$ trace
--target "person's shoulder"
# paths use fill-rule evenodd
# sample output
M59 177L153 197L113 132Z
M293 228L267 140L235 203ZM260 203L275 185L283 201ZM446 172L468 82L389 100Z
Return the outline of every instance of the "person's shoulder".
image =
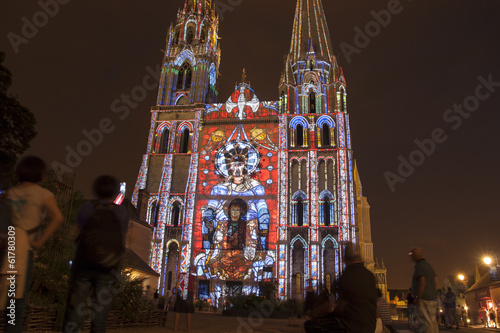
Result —
M47 197L54 196L54 194L49 190L40 186L37 184L36 183L33 187L33 190L39 192L42 196Z

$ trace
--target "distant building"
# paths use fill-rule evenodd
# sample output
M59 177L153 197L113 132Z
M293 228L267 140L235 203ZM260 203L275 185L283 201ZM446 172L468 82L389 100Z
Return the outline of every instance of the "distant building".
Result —
M359 244L362 256L366 267L375 274L377 285L383 295L389 300L387 293L388 292L387 285L387 271L383 259L380 261L374 261L373 246L371 231L370 206L367 197L363 196L362 186L357 167L357 163L355 163L355 171L354 178L356 186L357 202L357 214L359 234Z
M475 282L465 293L465 297L468 308L468 316L472 324L480 324L481 322L479 315L481 308L487 309L489 311L492 307L497 314L497 318L500 318L500 282L498 279L498 266L479 265L481 266L476 266Z

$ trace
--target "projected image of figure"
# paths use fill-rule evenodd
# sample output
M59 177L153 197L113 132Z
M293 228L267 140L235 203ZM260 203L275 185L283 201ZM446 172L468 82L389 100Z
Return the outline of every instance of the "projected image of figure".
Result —
M260 160L260 155L252 145L244 141L232 141L221 147L215 157L216 170L223 180L212 188L210 195L212 199L202 208L203 224L202 231L204 248L206 253L205 262L205 267L210 269L211 274L221 278L233 278L240 279L252 275L255 261L265 260L265 252L267 248L267 239L269 228L269 211L265 198L265 189L259 181L250 176L257 170Z
M244 250L246 231L246 224L243 218L245 211L244 213L243 207L246 206L241 199L236 199L230 203L228 211L230 219L228 223L227 242L228 248L234 250Z

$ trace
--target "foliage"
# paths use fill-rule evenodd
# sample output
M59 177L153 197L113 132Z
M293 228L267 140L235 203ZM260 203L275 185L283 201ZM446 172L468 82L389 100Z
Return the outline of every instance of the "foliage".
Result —
M36 252L35 256L33 273L29 296L29 302L30 306L47 307L57 305L58 316L56 321L56 325L62 325L67 298L68 286L68 282L70 274L70 261L74 259L75 245L75 230L73 225L80 208L85 201L83 192L69 189L67 195L60 195L59 191L62 191L61 184L54 179L46 179L42 185L56 195L59 207L66 207L70 210L65 214L68 218L46 243L43 248ZM47 223L46 220L43 225Z
M27 108L21 105L16 97L8 94L8 90L12 83L12 72L2 65L5 58L5 53L0 52L0 183L0 188L7 188L11 186L15 183L15 179L13 171L19 155L25 152L29 147L29 143L33 140L36 135L35 126L36 120L32 112Z
M121 311L122 315L134 322L136 321L138 313L144 310L151 310L151 303L144 301L142 285L144 278L130 278L128 274L125 270L122 270L121 277L118 282L120 285L120 292L113 297L112 309Z

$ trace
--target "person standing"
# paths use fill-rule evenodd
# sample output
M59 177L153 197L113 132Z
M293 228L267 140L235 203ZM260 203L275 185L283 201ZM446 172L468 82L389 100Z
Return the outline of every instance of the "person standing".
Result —
M490 328L492 325L496 328L497 326L496 322L496 318L495 311L492 306L489 311L489 319L490 319L489 324Z
M25 311L33 267L33 259L34 251L41 249L53 233L57 230L64 218L57 204L54 194L38 185L43 179L47 167L43 160L35 156L27 156L20 161L16 168L16 173L20 183L7 191L7 195L12 207L12 222L15 234L15 271L17 271L15 282L16 286L14 302L15 306L15 318L6 317L5 332L22 332ZM5 276L10 269L5 255L1 271L2 279L2 284L7 282ZM50 217L45 229L41 232L41 226L46 214ZM6 298L7 290L6 285L0 285L1 295Z
M422 321L422 325L417 332L438 333L438 324L436 319L437 303L437 297L436 284L437 280L436 275L431 265L425 259L422 249L418 248L413 248L409 254L411 259L415 264L414 273L412 279L412 289L415 293L416 302L420 321Z
M385 297L384 298L381 291L378 287L377 290L377 317L380 318L383 326L383 328L382 332L392 332L393 330L392 325L391 327L392 321L392 319L390 311L390 307Z
M459 329L459 320L456 308L456 295L452 292L451 287L448 287L447 292L445 295L443 302L444 303L445 313L448 319L449 327L447 328L452 328L453 324L453 321L455 321L456 327L456 329Z
M104 175L98 177L93 184L93 191L97 199L82 206L78 216L77 224L80 231L77 241L77 248L71 272L67 305L63 327L63 332L79 332L87 307L87 301L90 297L92 302L91 332L105 332L108 314L114 295L120 291L116 286L120 273L119 268L120 260L124 250L124 241L129 221L129 214L126 207L115 205L113 201L119 192L119 182L112 176Z
M409 288L409 291L406 297L408 313L409 328L417 328L417 316L416 309L415 298L412 291L412 288Z
M155 292L153 295L154 310L155 309L156 311L158 307L159 291L157 288Z
M308 279L308 285L306 289L306 294L304 308L304 312L307 314L311 312L314 309L316 301L316 296L315 291L312 285L312 279Z

